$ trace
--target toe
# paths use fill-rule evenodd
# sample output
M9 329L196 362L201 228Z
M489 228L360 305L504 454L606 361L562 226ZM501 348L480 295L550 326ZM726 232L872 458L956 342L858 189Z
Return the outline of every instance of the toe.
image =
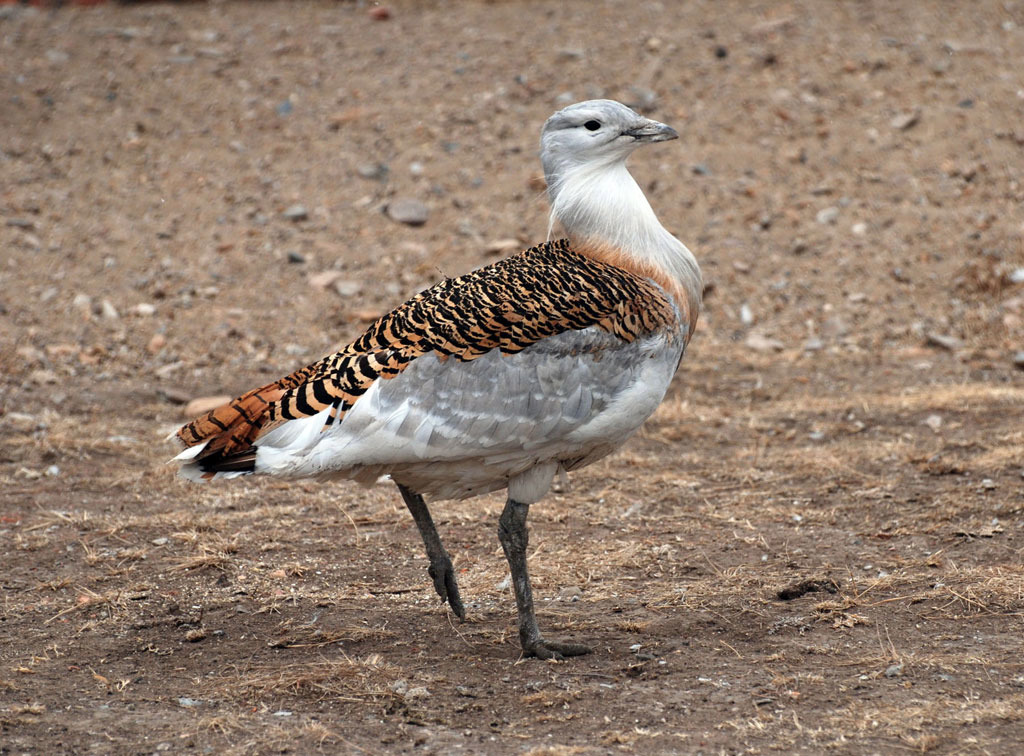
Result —
M443 602L447 601L454 612L461 619L465 620L465 611L458 587L453 566L449 559L444 559L430 565L428 571L433 581L435 589Z
M454 570L451 570L445 574L445 586L448 603L453 611L461 620L465 620L465 609L461 599L460 594L456 580Z
M524 649L524 656L532 656L544 660L561 660L567 657L580 656L593 652L589 647L582 644L544 640L540 639Z

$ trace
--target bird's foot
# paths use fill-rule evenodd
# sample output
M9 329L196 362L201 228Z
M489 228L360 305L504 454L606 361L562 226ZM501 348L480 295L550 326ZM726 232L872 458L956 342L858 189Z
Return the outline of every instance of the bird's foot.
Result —
M547 640L541 637L529 642L522 643L524 657L534 657L544 660L561 660L567 657L586 655L592 652L591 648L582 644Z
M453 611L461 620L465 620L465 610L456 580L454 568L448 555L443 556L431 561L428 572L433 581L435 589L443 602L447 601Z

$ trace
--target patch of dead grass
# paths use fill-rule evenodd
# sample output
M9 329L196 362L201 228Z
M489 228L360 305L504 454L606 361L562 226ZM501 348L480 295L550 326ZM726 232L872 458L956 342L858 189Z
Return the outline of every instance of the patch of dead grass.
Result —
M308 626L295 627L289 622L283 622L279 630L279 638L269 644L276 648L319 648L344 643L354 643L373 640L372 641L384 643L395 639L395 634L383 628L377 628L360 625L350 625L338 628L327 629Z
M830 725L843 732L854 736L882 729L889 734L901 738L918 738L932 730L998 722L1024 722L1024 694L1015 694L1008 696L998 696L977 700L965 699L959 696L955 698L904 703L899 707L886 706L855 701L843 709L832 714L827 720Z
M208 684L217 695L240 699L253 703L291 699L361 703L394 699L397 695L390 685L402 678L400 669L386 662L382 656L375 654L360 658L352 658L343 654L336 658L285 665L270 665L246 668L233 674L214 679Z
M100 608L106 608L113 612L113 608L122 608L126 606L128 600L124 592L120 589L107 592L102 594L80 586L74 605L63 610L48 619L43 623L48 625L56 620L74 612L93 611Z

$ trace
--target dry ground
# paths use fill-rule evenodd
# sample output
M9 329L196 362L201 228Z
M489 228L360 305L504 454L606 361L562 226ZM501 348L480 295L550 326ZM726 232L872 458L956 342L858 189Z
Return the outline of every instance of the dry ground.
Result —
M1024 344L1024 213L1024 2L701 2L396 2L382 21L356 2L151 4L46 10L0 7L0 408L0 753L919 753L1017 754L1024 736L1024 519L1024 373L1012 361ZM434 506L440 529L456 561L471 616L460 625L435 600L417 533L393 489L251 481L197 488L175 480L163 436L182 420L183 398L240 391L314 359L419 288L542 238L547 227L535 147L540 124L561 103L603 95L634 103L679 129L682 139L638 153L633 165L662 219L698 253L709 284L703 321L665 405L620 455L575 475L572 488L533 508L531 560L543 626L594 643L595 654L559 665L518 659L513 606L495 533L500 497ZM431 216L421 229L398 224L381 211L396 196L423 200ZM336 270L344 296L309 281ZM295 203L308 208L305 220L282 216Z

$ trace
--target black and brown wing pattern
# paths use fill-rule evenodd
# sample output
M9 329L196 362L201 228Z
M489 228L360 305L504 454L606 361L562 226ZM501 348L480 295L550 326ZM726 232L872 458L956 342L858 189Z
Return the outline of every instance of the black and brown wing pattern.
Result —
M375 381L399 375L415 358L433 351L440 357L467 362L495 349L510 355L555 334L595 326L627 342L678 322L680 314L658 286L630 272L574 252L566 239L539 245L513 257L461 276L439 282L379 319L364 334L343 349L270 384L248 392L179 429L177 437L186 448L208 442L197 457L205 470L251 470L254 443L263 432L285 421L312 416L330 408L327 425L338 422Z

